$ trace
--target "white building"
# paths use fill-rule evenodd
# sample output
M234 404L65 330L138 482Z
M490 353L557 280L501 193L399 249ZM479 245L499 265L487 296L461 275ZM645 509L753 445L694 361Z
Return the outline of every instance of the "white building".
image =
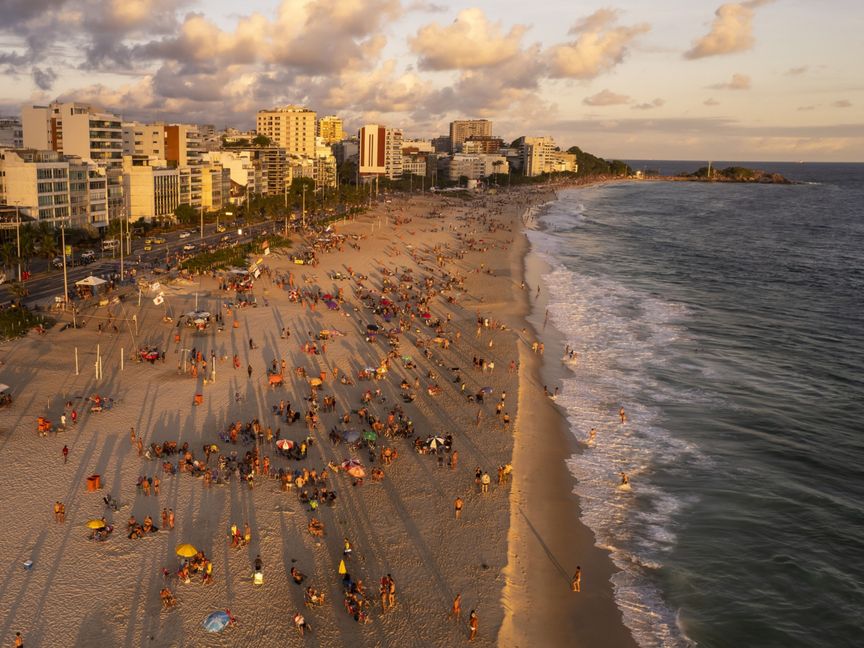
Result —
M509 170L509 165L506 158L500 155L468 154L455 154L451 156L439 159L439 171L451 182L458 182L463 178L470 180L478 180L494 174L506 174Z
M69 163L60 155L53 151L26 149L0 149L0 200L8 205L18 206L22 212L35 219L42 221L54 222L69 221Z
M92 161L106 170L108 193L108 214L111 219L121 217L124 203L122 193L123 137L122 124L118 115L98 110L88 104L55 102L45 106L23 106L22 111L22 122L24 146L41 150L52 150L65 155Z
M377 176L384 175L386 171L386 154L385 150L386 128L375 124L364 125L358 132L359 148L359 176Z
M127 212L129 220L134 221L142 218L147 221L173 219L175 210L181 201L181 173L178 168L169 166L166 161L142 155L123 156L123 185Z

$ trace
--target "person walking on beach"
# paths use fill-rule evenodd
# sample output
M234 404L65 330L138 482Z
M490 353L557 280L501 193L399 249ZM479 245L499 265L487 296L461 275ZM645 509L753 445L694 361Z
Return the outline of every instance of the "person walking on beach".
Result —
M388 608L392 608L395 607L396 601L396 587L395 582L391 575L388 572L387 576L388 584Z
M581 592L581 567L577 565L576 570L572 578L571 583L571 591L576 592Z
M21 634L21 632L16 632L13 646L16 648L23 648L24 646L23 638Z
M250 363L247 367L247 373L250 380L253 372L253 370Z
M173 510L174 509L169 509L168 516L168 527L173 530L175 526L175 514Z
M463 502L462 498L457 496L454 503L455 518L460 519L463 506Z
M130 445L134 447L136 443L136 438L135 431L134 427L130 427Z
M138 456L143 456L143 448L144 448L142 436L138 435L136 443L137 444L137 448Z
M448 618L453 618L458 621L461 616L461 593L457 593L454 599Z
M625 410L622 406L619 410L619 416L621 424L622 424L626 423L627 417L625 411Z
M491 478L487 472L483 472L481 479L481 493L488 493L489 487L490 482L491 484Z
M67 445L64 445L62 450L63 460L64 464L66 464L68 460L68 458L69 450Z
M472 641L476 638L479 624L478 619L476 612L472 609L469 614L469 619L468 623L469 627L469 641Z

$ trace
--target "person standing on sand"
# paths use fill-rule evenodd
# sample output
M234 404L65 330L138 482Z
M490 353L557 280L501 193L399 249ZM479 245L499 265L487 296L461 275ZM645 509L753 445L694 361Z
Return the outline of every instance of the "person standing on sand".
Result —
M66 464L68 460L68 458L69 450L67 445L64 445L62 450L63 460L64 464Z
M136 445L137 443L137 447L138 457L143 456L143 440L140 434L137 438Z
M168 527L173 530L175 526L175 515L173 509L169 509L168 516Z
M457 593L454 599L448 618L453 618L458 621L461 616L461 593Z
M130 427L130 445L134 447L136 443L136 438L135 431L134 427Z
M253 372L253 370L250 363L247 367L247 373L250 380Z
M454 450L451 455L449 461L449 465L451 470L455 470L457 466L458 462L458 451Z
M623 406L619 409L619 416L621 424L622 424L626 423L627 417L624 409Z
M13 646L16 648L23 648L24 646L23 638L21 634L21 632L16 632L16 633Z
M474 609L472 609L469 614L469 619L468 623L469 627L469 641L472 641L476 638L479 624L478 617Z
M395 582L391 575L388 572L387 576L388 584L388 607L392 609L396 604L396 587Z
M462 498L457 496L454 502L454 506L455 516L456 519L460 519L463 506L463 502Z
M576 570L573 577L571 581L571 591L576 592L581 592L581 567L577 565Z

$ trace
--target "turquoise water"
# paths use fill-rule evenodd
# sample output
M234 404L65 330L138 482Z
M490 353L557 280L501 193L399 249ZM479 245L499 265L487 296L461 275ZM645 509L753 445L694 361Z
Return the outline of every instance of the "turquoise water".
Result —
M550 298L549 318L578 354L557 402L566 409L573 434L583 442L594 427L598 440L567 461L578 482L583 518L623 572L615 577L616 595L627 623L642 646L860 646L864 603L864 478L864 214L864 165L760 165L806 183L793 186L632 182L567 191L543 213L541 230L529 233L533 244L554 269L543 279ZM666 173L692 169L690 163L647 164ZM631 493L616 488L621 470L631 478ZM616 412L623 405L629 420L621 426Z

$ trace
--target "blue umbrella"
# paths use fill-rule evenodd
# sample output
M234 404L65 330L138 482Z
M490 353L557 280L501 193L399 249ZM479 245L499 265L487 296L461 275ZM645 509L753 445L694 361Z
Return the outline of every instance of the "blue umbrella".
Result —
M492 394L493 390L491 386L484 386L486 387L482 387L480 391L483 393L488 394Z
M209 632L213 632L214 633L219 632L225 628L230 622L230 618L226 611L215 611L206 617L203 623L204 628Z
M352 443L356 441L360 438L360 432L355 429L351 429L344 431L342 435L344 440L349 443Z

